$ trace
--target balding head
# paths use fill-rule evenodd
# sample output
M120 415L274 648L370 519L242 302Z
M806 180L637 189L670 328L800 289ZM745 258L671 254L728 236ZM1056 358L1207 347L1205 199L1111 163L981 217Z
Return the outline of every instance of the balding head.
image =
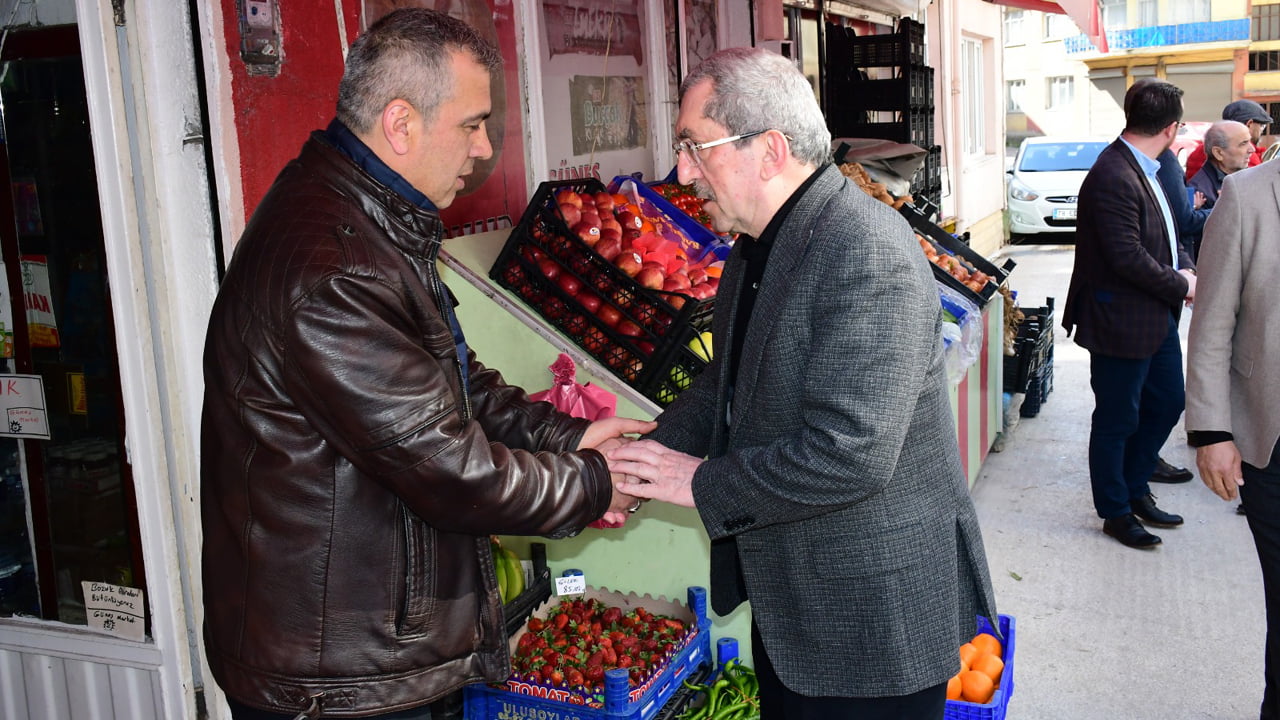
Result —
M1225 120L1214 123L1206 132L1204 138L1205 153L1209 160L1225 174L1230 174L1248 167L1249 158L1253 151L1250 130L1246 125L1236 121Z

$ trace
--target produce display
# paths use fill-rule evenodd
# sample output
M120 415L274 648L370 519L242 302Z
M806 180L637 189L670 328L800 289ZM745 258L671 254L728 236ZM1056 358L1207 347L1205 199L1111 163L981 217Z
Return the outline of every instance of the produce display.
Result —
M886 185L874 181L860 163L850 162L839 165L840 172L870 196L889 205L895 209L899 209L904 205L913 202L913 197L909 194L895 199L888 191Z
M684 344L710 321L721 269L731 245L669 204L655 190L629 177L617 178L609 189L594 179L542 183L490 271L490 277L523 299L531 308L628 384L664 406L682 389L669 382L673 363L682 363L689 378L697 374L706 363L695 356L684 357Z
M970 263L957 255L939 247L930 239L917 232L916 237L928 260L936 266L942 269L966 287L981 296L988 284L996 280L983 272L978 270Z
M733 658L726 663L718 678L707 684L695 684L685 681L684 686L699 692L693 703L677 720L760 720L759 683L754 671L741 663L738 658Z
M1003 647L1000 641L993 635L985 632L977 634L971 641L960 646L959 651L961 670L947 682L947 700L983 704L990 703L999 684L1004 668Z
M664 183L653 186L653 189L674 206L710 230L714 231L709 214L703 208L705 200L693 194L692 186L675 183Z

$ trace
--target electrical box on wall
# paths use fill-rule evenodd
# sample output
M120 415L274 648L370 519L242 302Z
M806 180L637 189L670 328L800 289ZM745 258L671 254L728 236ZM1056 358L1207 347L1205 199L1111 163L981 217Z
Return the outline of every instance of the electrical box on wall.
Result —
M274 76L279 73L282 54L281 39L281 27L278 0L237 0L237 5L241 38L241 57L249 74Z

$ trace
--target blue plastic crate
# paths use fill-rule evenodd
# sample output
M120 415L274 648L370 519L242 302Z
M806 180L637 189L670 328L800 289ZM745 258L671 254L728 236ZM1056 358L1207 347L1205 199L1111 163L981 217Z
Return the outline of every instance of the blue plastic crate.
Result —
M1005 720L1009 701L1014 689L1015 629L1015 621L1013 617L1001 614L998 619L1003 640L1003 653L1002 658L1004 665L999 684L990 702L985 704L978 704L960 701L947 700L944 717L947 720ZM977 633L991 633L992 627L985 617L977 617Z
M687 607L696 621L688 625L692 635L687 644L667 663L663 669L643 686L630 689L626 669L606 671L604 697L601 708L585 704L583 698L572 692L509 679L504 686L478 684L467 686L464 692L464 720L539 720L547 718L566 720L649 720L655 717L668 701L697 670L711 664L710 621L706 615L707 597L705 587L689 587ZM639 602L650 609L657 603L647 596ZM656 614L669 614L659 607Z

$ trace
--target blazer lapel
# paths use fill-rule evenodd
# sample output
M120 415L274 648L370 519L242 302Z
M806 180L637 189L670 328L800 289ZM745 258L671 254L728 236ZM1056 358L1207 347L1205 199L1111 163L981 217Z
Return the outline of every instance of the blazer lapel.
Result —
M774 312L758 312L763 308L775 308L781 306L789 295L798 275L796 269L801 265L811 237L813 219L840 187L844 179L834 165L829 165L807 190L805 194L791 210L777 234L758 293L753 314L748 326L739 367L738 382L735 387L734 404L740 407L749 407L753 399L765 344L772 335L779 320L779 314Z

